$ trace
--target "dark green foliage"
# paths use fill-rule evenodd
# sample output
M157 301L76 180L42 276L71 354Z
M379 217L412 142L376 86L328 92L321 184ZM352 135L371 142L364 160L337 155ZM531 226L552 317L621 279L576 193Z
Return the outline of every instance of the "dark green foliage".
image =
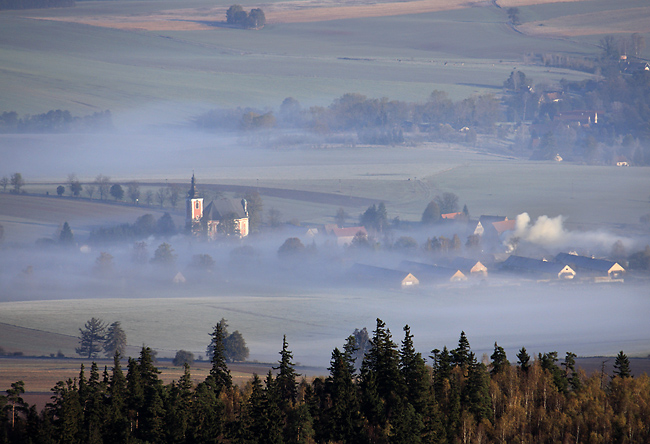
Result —
M440 209L436 201L432 200L428 204L423 213L421 219L422 224L428 225L432 224L436 222L440 219L440 213L441 215Z
M116 201L120 200L119 201L123 200L124 195L124 191L120 184L113 184L110 188L110 194Z
M13 173L11 176L10 183L12 187L11 191L10 192L14 194L20 194L21 190L21 189L25 184L25 182L22 176L22 174L17 172L18 173Z
M556 351L542 354L538 354L538 361L540 362L541 368L548 372L552 376L554 384L558 390L563 393L566 393L568 386L568 382L565 376L565 372L556 364L558 360Z
M385 205L382 201L378 206L374 204L368 208L360 217L360 224L368 229L373 229L380 232L388 227L388 218L386 209Z
M284 243L282 244L278 250L278 256L285 258L294 257L305 251L305 247L299 238L293 237L286 239Z
M223 389L229 389L232 385L232 379L226 363L224 339L226 334L225 330L227 326L224 318L220 322L215 325L212 335L211 348L210 352L211 356L212 367L210 371L210 375L212 378L215 391L218 395Z
M175 235L178 231L169 213L165 212L158 220L156 226L156 235L164 237L169 237Z
M248 358L249 350L244 339L242 334L237 330L229 335L227 329L228 325L226 319L222 318L219 323L221 327L223 339L223 354L226 362L244 361ZM213 355L215 337L213 332L211 341L206 350L206 354L208 358L212 359Z
M68 245L72 244L74 241L74 236L70 226L67 221L65 221L60 233L59 237L59 241L61 244Z
M527 373L531 365L530 362L530 357L527 353L525 347L522 347L517 355L518 361L517 361L521 370L525 373Z
M180 350L176 352L174 359L173 358L172 363L176 366L184 366L186 365L191 366L194 362L194 357L193 353L185 350Z
M283 338L282 350L279 352L281 356L278 367L272 367L279 372L278 373L275 383L279 401L286 411L286 408L293 406L296 400L297 395L296 378L300 375L294 370L295 365L292 353L288 348L288 344L285 335Z
M154 257L151 259L151 263L159 265L173 265L176 261L177 256L174 252L173 248L167 243L161 243L154 253Z
M243 337L241 333L237 330L236 330L224 339L224 351L227 362L237 362L244 361L248 358L249 354L249 350Z
M118 353L121 355L124 353L127 343L126 333L124 331L121 327L121 323L117 321L108 326L103 347L104 352L107 357L111 357Z
M98 319L93 317L85 323L84 328L80 328L79 347L76 348L76 352L80 355L89 358L95 358L101 352L106 336L106 326L101 319Z
M502 346L501 348L495 341L494 347L494 351L490 358L492 362L490 373L493 376L504 371L506 368L510 367L510 363L507 359L505 351Z
M65 192L65 187L61 185L59 185L56 190L58 196L62 196Z
M377 319L376 329L370 342L370 347L363 360L360 373L361 409L368 420L370 430L380 436L388 436L389 422L398 409L405 389L403 380L400 370L399 355L396 344L392 340L390 331L381 319Z
M233 5L226 11L226 20L228 24L238 26L245 28L252 28L257 29L262 27L265 25L266 21L264 13L260 8L255 8L250 11L250 13L246 13L243 9L241 5Z
M630 378L631 376L630 364L629 359L623 351L621 350L618 354L615 361L614 366L614 376L622 378Z
M460 335L458 345L456 349L451 352L452 359L452 363L455 365L462 366L466 367L471 364L473 355L470 350L470 344L463 330Z
M103 227L93 230L90 234L89 242L110 242L142 239L154 235L160 237L169 237L179 233L169 213L165 213L156 221L153 215L148 214L138 217L133 224L122 224L111 227Z

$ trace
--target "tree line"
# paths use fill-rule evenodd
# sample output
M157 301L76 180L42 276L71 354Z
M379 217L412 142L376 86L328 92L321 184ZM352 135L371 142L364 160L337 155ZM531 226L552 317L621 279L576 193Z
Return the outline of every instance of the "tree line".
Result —
M265 14L261 8L254 8L248 13L243 9L241 5L237 4L230 6L226 13L226 21L229 25L240 26L238 27L257 29L262 28L266 23Z
M102 111L81 117L73 116L68 110L50 110L49 112L33 115L25 115L21 118L16 111L3 112L0 116L0 133L56 133L81 132L113 129L112 117L110 111ZM41 0L0 0L0 6L3 2L13 2L20 3L24 1L37 3ZM74 5L74 0L45 0L43 4L54 3L58 1L65 3L69 1ZM57 6L39 6L45 8L50 7L69 6L62 4ZM33 8L38 6L29 6L24 9ZM6 8L9 9L22 9L24 8Z
M633 379L627 356L621 351L617 357L612 378L602 372L588 376L575 366L575 354L568 352L563 362L558 364L557 352L541 353L532 360L524 347L518 351L516 364L510 363L503 348L495 342L493 355L478 361L463 331L455 349L432 349L428 366L422 354L416 351L409 325L404 327L404 338L398 347L385 323L379 319L359 367L356 362L359 344L354 334L348 337L342 349L333 349L328 376L307 381L298 374L285 335L277 364L263 379L256 375L243 386L234 386L224 353L225 334L219 322L212 333L214 346L209 377L194 385L188 364L179 380L163 385L149 347L143 346L138 359L129 358L126 375L121 366L120 353L115 354L112 369L101 372L94 362L87 377L83 364L78 378L58 382L52 389L51 400L40 413L23 401L24 384L18 380L0 399L3 411L0 442L61 443L412 443L509 442L643 443L650 441L650 378L645 374Z
M277 114L270 110L260 110L252 108L219 109L210 111L196 118L193 123L199 128L235 131L255 131L278 127L283 128L299 129L320 136L325 136L343 132L355 133L357 142L371 144L392 145L404 142L406 133L417 133L423 136L436 136L437 141L441 136L448 140L465 141L468 137L466 133L459 134L457 130L467 127L477 128L483 130L491 129L501 119L500 102L492 95L476 95L458 102L453 102L444 91L434 91L425 103L404 102L385 98L377 99L356 93L347 93L335 100L328 107L314 106L304 109L295 98L286 98L281 105ZM470 133L470 139L476 133Z

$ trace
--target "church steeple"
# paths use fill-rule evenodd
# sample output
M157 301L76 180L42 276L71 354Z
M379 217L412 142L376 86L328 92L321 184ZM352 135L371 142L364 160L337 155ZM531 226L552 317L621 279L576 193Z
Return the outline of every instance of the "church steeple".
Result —
M195 179L194 172L191 181L191 185L190 189L188 193L188 197L189 199L193 199L197 194L196 189Z
M186 223L188 228L194 233L200 232L201 228L201 219L203 216L203 198L200 197L196 189L196 183L194 174L193 172L190 189L187 194L186 205Z

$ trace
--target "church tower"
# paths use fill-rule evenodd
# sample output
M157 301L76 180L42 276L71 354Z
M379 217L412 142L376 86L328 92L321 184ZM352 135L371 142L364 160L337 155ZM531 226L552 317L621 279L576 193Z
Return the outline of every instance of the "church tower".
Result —
M186 223L188 227L193 232L200 230L201 219L203 215L203 198L198 197L198 194L196 190L196 186L194 173L191 180L191 186L188 192L186 202Z

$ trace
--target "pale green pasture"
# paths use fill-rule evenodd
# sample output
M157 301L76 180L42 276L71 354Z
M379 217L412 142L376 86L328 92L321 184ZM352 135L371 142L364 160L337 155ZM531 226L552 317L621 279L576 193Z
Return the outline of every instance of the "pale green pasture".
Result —
M473 8L445 13L331 21L318 23L270 25L260 31L215 28L207 31L125 31L69 23L30 19L24 17L134 15L181 7L208 7L209 3L141 2L79 2L75 9L0 12L0 60L2 67L0 109L34 114L52 109L67 109L79 114L110 108L115 114L161 103L174 103L173 122L212 106L278 106L285 97L293 96L305 104L329 104L334 98L351 91L378 97L422 102L433 89L447 90L455 100L476 93L497 92L515 65L537 81L584 78L584 74L519 64L523 53L542 50L570 52L583 51L585 46L566 41L533 39L514 33L503 25L504 13L493 8Z
M491 352L495 340L513 355L523 345L533 353L552 350L573 351L580 355L612 355L623 349L631 355L647 355L650 332L645 315L650 307L644 288L637 286L527 286L482 286L458 288L445 287L412 291L337 289L322 291L294 289L290 291L271 287L263 293L238 292L229 294L218 290L209 293L178 287L165 292L158 291L155 299L139 299L137 294L121 299L71 300L0 303L0 322L74 336L85 321L94 316L109 321L120 320L130 345L138 346L144 343L160 351L162 356L171 356L179 348L202 354L209 340L208 335L214 324L224 317L229 321L230 329L242 332L251 351L250 359L265 362L277 361L285 333L296 362L325 367L333 348L342 346L346 337L356 328L374 329L376 316L382 318L393 332L395 341L402 340L401 328L408 322L415 337L415 347L425 355L433 348L455 345L460 331L465 330L475 353ZM2 338L6 345L17 338ZM72 349L63 352L72 356Z

